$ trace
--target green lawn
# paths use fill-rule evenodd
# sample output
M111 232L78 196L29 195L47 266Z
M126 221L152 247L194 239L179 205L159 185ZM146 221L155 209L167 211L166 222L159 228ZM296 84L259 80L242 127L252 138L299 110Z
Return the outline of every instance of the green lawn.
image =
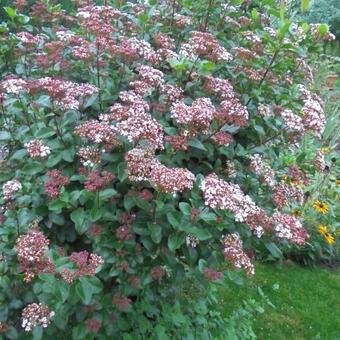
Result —
M282 265L276 264L257 264L255 278L248 280L244 286L233 285L222 290L221 297L223 301L225 314L227 316L240 305L240 301L250 297L260 302L265 309L264 314L257 314L254 323L254 330L260 340L299 340L303 339L340 340L340 271L331 271L321 268L310 269L291 264ZM275 306L275 308L267 304L259 292L258 286Z

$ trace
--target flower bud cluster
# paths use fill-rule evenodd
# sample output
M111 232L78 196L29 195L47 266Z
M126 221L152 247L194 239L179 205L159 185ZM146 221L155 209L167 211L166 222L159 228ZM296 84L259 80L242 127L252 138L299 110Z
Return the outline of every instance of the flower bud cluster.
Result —
M215 62L220 61L225 61L227 62L232 60L232 55L226 51L226 49L220 45L218 41L212 34L205 32L193 31L191 37L187 43L181 45L181 49L179 53L181 57L182 56L195 60L197 56L206 58Z
M304 194L302 189L298 186L286 183L282 181L274 187L274 191L272 197L273 202L277 207L281 207L288 206L291 200L294 199L298 204L302 204L304 200Z
M243 243L238 233L232 233L234 234L229 234L224 237L223 242L223 254L225 257L231 264L234 268L239 269L245 269L248 276L253 276L255 273L254 266L251 261L248 255L244 252L243 247Z
M70 181L68 177L62 175L61 171L57 169L53 169L55 170L48 171L46 174L49 178L47 182L45 183L44 190L47 195L50 199L55 199L59 197L61 188L66 185L70 183Z
M11 200L13 196L22 189L22 187L21 183L17 180L11 180L4 183L2 188L3 192L3 196L5 201Z
M276 234L279 238L288 240L289 242L301 245L305 243L306 240L309 236L306 230L298 219L293 216L277 212L271 217L273 223Z
M103 172L98 171L94 171L89 174L89 175L85 183L85 189L91 192L97 192L103 190L107 185L108 187L109 183L113 181L115 177L113 174L107 171L101 171Z
M49 242L48 238L39 230L35 228L31 228L27 234L19 237L16 242L16 250L19 261L21 268L25 275L24 280L26 283L31 282L35 278L36 274L46 272L50 273L54 273L55 269L54 265L51 260L46 254L48 250Z
M37 326L41 326L45 328L50 324L51 320L55 313L49 309L49 307L41 303L37 304L38 303L31 303L25 307L22 311L22 323L21 325L24 330L28 332L33 330Z
M201 189L203 193L205 204L211 208L215 209L230 210L235 216L235 221L246 223L259 237L262 235L264 227L257 217L262 210L258 207L256 205L249 196L244 194L238 185L226 182L221 179L219 179L217 175L213 173L204 178L201 184ZM253 225L254 217L260 223L257 225Z
M24 145L27 149L28 154L33 158L43 158L48 156L51 152L50 148L48 146L44 145L42 141L39 139L35 139L28 142Z
M271 168L264 160L262 155L258 154L255 154L250 157L250 169L256 174L260 176L262 176L263 180L268 186L268 187L272 188L276 185L275 175L274 171Z
M101 163L102 151L99 149L95 147L85 146L87 147L81 147L78 151L77 153L81 160L82 165L86 167L93 167Z

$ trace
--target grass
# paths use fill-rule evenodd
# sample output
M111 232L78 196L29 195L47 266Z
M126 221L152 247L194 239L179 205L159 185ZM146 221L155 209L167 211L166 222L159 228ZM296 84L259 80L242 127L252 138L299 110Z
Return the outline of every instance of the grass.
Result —
M253 328L259 340L300 340L305 339L340 340L340 271L331 271L321 268L309 269L290 263L285 265L273 264L257 264L254 279L246 281L245 286L232 285L222 290L221 297L224 302L224 312L227 317L240 305L240 301L252 298L259 302L265 310L262 314L258 313L255 318ZM261 295L259 287L275 307L270 306Z

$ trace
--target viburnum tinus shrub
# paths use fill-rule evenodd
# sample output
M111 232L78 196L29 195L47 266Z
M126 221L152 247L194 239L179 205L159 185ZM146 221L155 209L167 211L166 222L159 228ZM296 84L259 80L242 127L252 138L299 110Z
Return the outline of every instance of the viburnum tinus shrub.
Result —
M276 244L284 242L303 245L309 237L307 228L293 212L304 200L304 189L311 174L320 169L318 161L301 156L291 165L283 155L296 154L305 136L321 139L325 123L321 98L313 90L313 76L307 62L320 48L320 41L333 39L326 26L295 23L275 1L151 1L147 4L106 1L102 6L88 1L73 1L75 12L65 12L57 2L44 1L28 2L18 0L5 9L9 19L1 25L1 73L0 92L2 160L1 167L2 196L1 200L0 331L8 338L48 337L81 339L101 338L186 338L203 339L224 336L226 322L218 311L212 281L241 280L233 271L244 270L250 277L255 273L252 259L257 248L265 246L275 257L279 251Z

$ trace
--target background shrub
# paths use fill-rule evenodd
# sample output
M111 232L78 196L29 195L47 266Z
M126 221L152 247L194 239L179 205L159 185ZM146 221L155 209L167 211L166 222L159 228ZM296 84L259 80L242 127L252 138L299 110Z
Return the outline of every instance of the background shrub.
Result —
M100 338L167 338L203 339L233 335L254 338L251 328L252 302L226 320L221 316L216 298L216 283L241 282L240 269L250 276L254 273L253 256L265 248L272 258L282 257L282 247L305 246L316 227L298 213L302 207L317 210L305 194L318 171L323 177L330 172L329 160L322 148L322 136L329 138L335 131L326 122L322 99L314 90L313 74L307 62L321 51L321 42L334 39L327 26L293 22L284 6L278 7L276 1L196 1L133 4L122 1L106 2L107 7L97 6L90 1L76 1L65 11L61 2L38 1L33 4L18 0L4 10L9 18L1 26L0 70L3 76L0 86L2 160L0 178L2 184L0 308L1 331L9 339L33 337ZM335 210L328 204L325 214L330 222L335 215Z

